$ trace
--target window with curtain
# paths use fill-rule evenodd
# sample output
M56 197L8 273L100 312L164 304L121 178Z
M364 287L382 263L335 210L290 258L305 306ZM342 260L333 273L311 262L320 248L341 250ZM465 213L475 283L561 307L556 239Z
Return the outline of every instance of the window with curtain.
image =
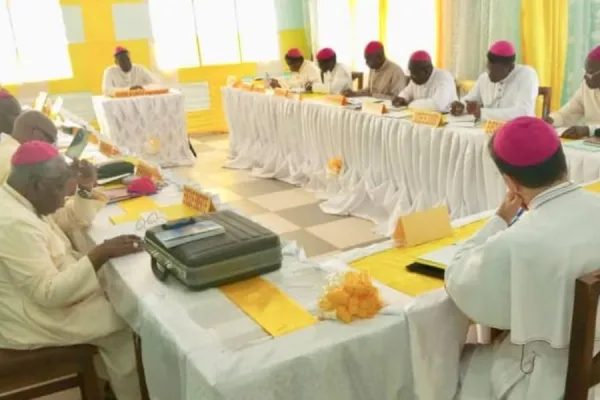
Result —
M193 67L201 65L214 65L235 64L243 62L259 62L277 60L279 56L279 45L275 1L271 0L149 0L151 24L155 43L157 63L161 69L171 69Z
M436 37L437 33L436 18L436 0L388 0L386 28L386 52L389 58L396 62L406 71L408 66L408 62L411 54L415 51L420 50L425 50L434 58L436 54Z
M59 0L0 0L0 53L2 57L0 64L0 84L14 84L72 78L72 71L67 40Z
M311 9L313 13L313 26L315 33L315 44L317 48L331 47L336 51L339 61L356 70L365 70L364 48L367 43L373 40L379 40L379 0L314 0Z

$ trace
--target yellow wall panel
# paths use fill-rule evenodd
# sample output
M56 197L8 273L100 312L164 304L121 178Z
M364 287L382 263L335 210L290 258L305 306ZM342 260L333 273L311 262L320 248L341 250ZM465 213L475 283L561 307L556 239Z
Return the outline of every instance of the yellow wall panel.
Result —
M60 0L60 4L63 5L80 5L82 2L82 0Z
M109 0L82 0L81 4L83 20L85 39L88 43L99 41L105 41L114 40L115 37L114 26L112 15L112 6L113 2Z
M142 65L148 68L152 68L151 53L150 44L148 40L144 39L140 39L138 40L127 40L119 41L117 45L127 48L131 54L131 58L134 63ZM112 56L113 53L111 49L111 65L114 60Z
M280 45L280 52L282 60L286 52L291 48L299 48L307 58L310 54L310 47L307 41L306 35L306 31L303 29L293 29L291 30L285 30L279 32Z
M90 60L88 60L87 45L85 44L69 44L69 51L73 74L73 78L69 79L57 80L48 82L48 86L50 93L84 92L89 90L89 85L87 71L88 70L87 65Z
M107 41L105 42L96 42L92 45L86 46L86 58L87 62L86 67L86 73L89 84L88 90L95 94L101 94L101 87L104 70L109 66L114 64L113 50L116 45L114 41Z

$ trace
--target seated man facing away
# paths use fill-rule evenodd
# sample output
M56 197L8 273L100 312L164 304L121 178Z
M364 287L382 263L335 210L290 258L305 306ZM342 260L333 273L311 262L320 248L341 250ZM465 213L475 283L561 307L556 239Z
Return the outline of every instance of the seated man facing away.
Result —
M139 89L143 89L144 86L158 83L150 71L141 65L133 64L131 60L129 50L119 46L115 49L114 53L115 65L108 67L104 72L102 90L104 95L111 95L115 90L122 89L128 89L132 90Z
M348 91L344 94L347 96L370 96L383 99L394 99L404 89L407 83L407 79L401 67L397 64L387 59L385 53L383 44L374 40L365 47L364 55L367 65L370 69L367 87L357 92Z
M575 285L576 278L600 268L600 236L596 233L600 222L600 197L569 181L565 156L558 136L549 124L533 117L520 117L502 126L490 141L490 153L508 188L507 196L485 226L462 246L446 270L446 291L458 308L474 323L506 331L496 339L496 346L480 346L463 353L459 399L499 399L558 400L563 398L566 376ZM600 326L596 326L596 340L600 340ZM519 219L520 210L528 210Z
M0 88L0 142L2 142L4 134L11 135L13 131L14 124L16 119L20 114L22 110L19 101L14 97L7 91Z
M90 225L97 212L107 200L92 190L95 183L94 168L87 168L87 173L78 176L79 194L65 204L65 189L71 175L70 169L56 148L48 143L32 141L20 146L12 158L12 170L6 182L0 189L0 304L0 349L30 349L53 346L62 346L87 343L98 347L101 361L99 374L105 369L114 392L119 399L135 400L141 398L135 358L132 333L107 300L99 284L97 273L109 259L141 251L140 239L134 236L119 236L95 247L86 255L79 254L72 246L68 235L73 231Z
M40 112L35 110L26 110L15 119L12 135L0 134L0 184L4 183L10 171L12 157L21 144L36 140L52 144L56 142L57 138L57 129L54 123L47 117Z
M291 72L291 76L288 80L283 79L279 80L271 78L270 84L272 88L301 89L306 89L308 85L311 85L320 81L321 79L319 70L315 64L309 60L305 60L304 56L300 50L296 48L292 48L285 54L285 60Z
M338 62L336 54L332 48L324 48L318 52L316 57L317 59L320 71L320 81L310 85L306 88L318 93L324 93L339 94L352 89L352 75L350 70L344 65Z
M594 135L594 131L600 128L600 45L589 53L586 60L585 73L581 86L566 105L556 112L550 114L548 122L558 127L565 126L570 126L562 135L562 137L573 139L579 139Z
M406 88L393 100L392 104L396 107L408 106L415 109L429 110L439 112L448 112L453 101L457 101L456 87L454 79L451 74L447 71L434 68L430 55L424 51L417 51L410 56L409 64L409 68L411 80Z
M523 65L515 65L516 53L513 45L505 41L500 41L493 44L490 48L487 55L487 72L480 75L471 91L459 102L453 102L451 111L452 115L458 116L466 113L472 115L478 120L486 120L509 121L521 116L535 116L535 107L539 89L537 73L533 68Z

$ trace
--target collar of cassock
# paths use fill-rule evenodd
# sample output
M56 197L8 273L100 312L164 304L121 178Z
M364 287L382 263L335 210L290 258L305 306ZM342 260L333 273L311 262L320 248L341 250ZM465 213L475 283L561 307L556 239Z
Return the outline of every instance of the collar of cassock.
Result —
M5 191L19 203L22 205L30 211L31 211L37 215L37 214L33 206L29 201L10 186L6 183L4 183L2 187Z
M529 204L527 208L532 209L538 208L544 204L557 198L561 196L574 191L580 189L580 186L572 182L566 182L550 188L536 196Z

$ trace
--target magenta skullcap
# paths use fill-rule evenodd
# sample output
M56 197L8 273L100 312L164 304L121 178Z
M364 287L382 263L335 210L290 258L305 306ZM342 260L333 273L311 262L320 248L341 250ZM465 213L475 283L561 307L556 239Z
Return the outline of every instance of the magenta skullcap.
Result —
M544 121L538 118L525 116L517 118L501 126L495 134L493 138L493 151L496 156L507 164L517 167L529 167L538 165L547 160L555 154L561 146L561 143L557 133L551 125Z
M513 44L507 41L497 41L491 45L489 49L489 53L497 56L504 57L510 57L515 56L516 52Z

